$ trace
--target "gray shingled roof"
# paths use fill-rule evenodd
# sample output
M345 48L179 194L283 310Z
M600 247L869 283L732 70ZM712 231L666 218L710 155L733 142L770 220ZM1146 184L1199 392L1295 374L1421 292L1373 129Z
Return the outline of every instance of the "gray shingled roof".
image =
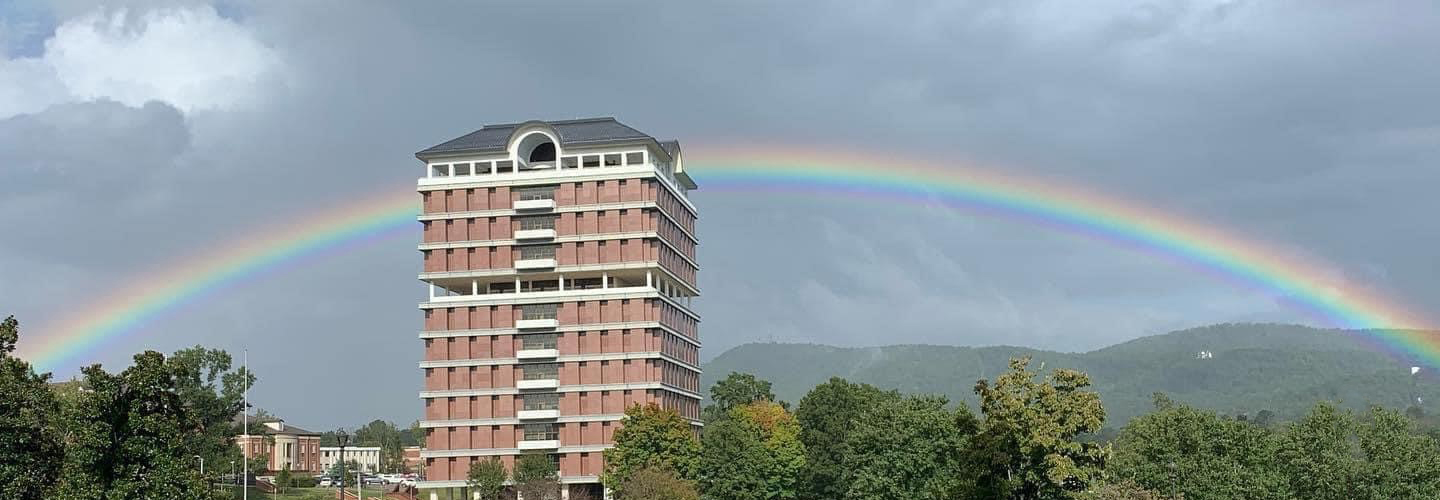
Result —
M252 433L257 434L270 434L276 432L263 425L266 423L284 420L276 418L262 418L251 415L238 415L231 421L236 425L241 425L245 420L249 420L249 428ZM322 433L307 430L285 423L285 431L280 431L281 434L294 435L319 435Z
M619 122L612 117L581 119L543 122L553 127L558 134L561 142L560 146L638 140L655 140L651 137ZM423 157L428 155L448 153L498 151L503 149L514 130L523 123L487 125L476 131L417 152L416 157Z

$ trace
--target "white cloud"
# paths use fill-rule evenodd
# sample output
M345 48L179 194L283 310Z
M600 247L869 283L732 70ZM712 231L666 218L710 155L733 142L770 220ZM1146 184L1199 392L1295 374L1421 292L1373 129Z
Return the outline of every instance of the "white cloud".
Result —
M135 107L152 100L164 101L184 111L233 109L254 102L261 83L280 73L281 58L243 26L221 16L210 6L183 8L166 8L142 12L98 10L62 23L44 45L44 53L38 57L0 60L0 118L39 111L57 103L109 99Z

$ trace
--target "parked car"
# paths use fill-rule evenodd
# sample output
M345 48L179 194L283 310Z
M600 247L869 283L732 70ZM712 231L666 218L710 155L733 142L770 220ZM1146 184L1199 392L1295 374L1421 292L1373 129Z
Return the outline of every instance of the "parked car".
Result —
M386 483L382 478L375 476L363 476L363 485L382 485Z
M328 477L321 477L318 483L319 487L330 487L334 486L332 480L332 478Z

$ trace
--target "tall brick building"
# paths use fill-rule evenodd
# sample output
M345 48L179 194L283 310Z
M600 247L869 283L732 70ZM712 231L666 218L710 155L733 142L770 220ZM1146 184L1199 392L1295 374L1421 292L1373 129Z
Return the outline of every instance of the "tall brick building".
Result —
M696 186L684 170L678 141L659 141L611 118L492 125L419 152L425 171L417 183L423 206L422 280L429 285L429 299L419 305L424 314L424 376L425 480L419 485L432 500L470 498L463 486L471 461L496 455L512 468L519 454L544 453L558 466L566 498L583 490L599 498L603 455L627 406L652 402L675 409L698 425L700 411L698 318L690 303L698 295L695 227L696 211L686 195Z

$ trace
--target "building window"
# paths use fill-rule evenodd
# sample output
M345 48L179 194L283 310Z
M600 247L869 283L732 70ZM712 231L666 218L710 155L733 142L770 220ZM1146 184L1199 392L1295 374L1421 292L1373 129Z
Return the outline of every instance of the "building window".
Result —
M561 158L561 169L573 169L578 168L579 162L578 157L574 156L566 156Z
M544 216L536 216L517 218L520 230L526 230L555 229L555 225L557 217L553 215L546 215Z
M456 176L468 176L472 175L471 167L471 163L458 163L454 165L454 172Z
M523 398L524 403L522 408L528 411L539 410L556 410L560 409L560 393L556 392L548 392L540 394L526 394Z
M582 167L588 168L591 167L596 167L600 166L600 157L597 155L587 155L582 157Z
M558 312L558 304L554 303L548 304L529 304L521 305L521 309L522 319L526 320L547 319L556 319Z
M558 334L554 333L547 333L543 334L531 334L521 336L521 349L525 350L540 349L556 349L558 341Z
M613 166L619 166L621 163L621 155L617 153L612 154L604 154L604 165L608 167Z
M525 424L525 441L548 441L560 439L560 433L556 428L556 424Z
M531 186L514 188L513 190L516 194L518 200L553 200L555 195L556 186Z
M559 363L542 363L540 364L531 364L521 365L522 369L522 380L533 380L554 379L558 378L558 373Z
M551 259L555 258L557 245L535 245L533 246L521 246L519 249L521 260L544 259Z
M643 153L639 152L626 153L626 165L640 165L644 163L643 158Z

